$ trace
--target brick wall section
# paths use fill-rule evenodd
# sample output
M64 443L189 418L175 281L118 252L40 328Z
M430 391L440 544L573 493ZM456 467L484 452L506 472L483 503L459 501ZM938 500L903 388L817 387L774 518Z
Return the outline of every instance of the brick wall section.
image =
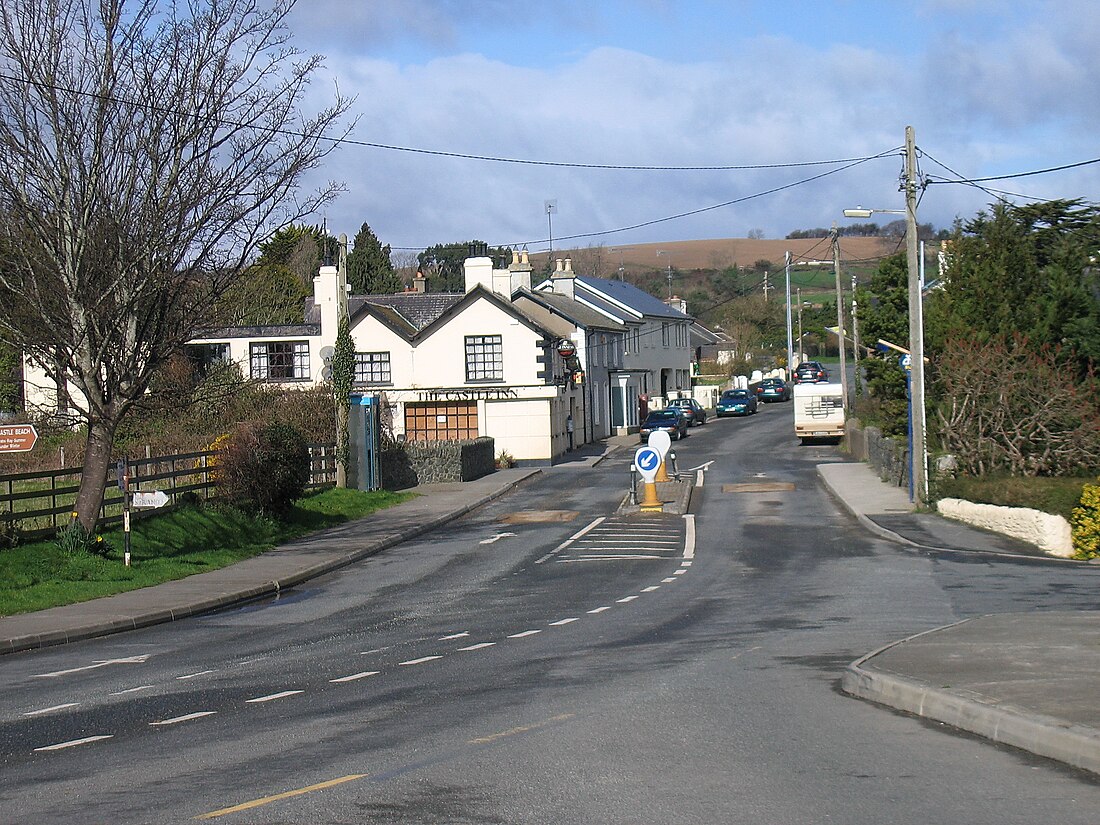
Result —
M398 490L425 484L470 481L495 471L495 442L493 438L484 437L476 439L461 441L410 442L395 444L382 448L379 459L382 487L388 490Z
M908 489L908 446L905 440L883 436L880 430L874 427L862 427L858 419L851 418L846 421L845 446L854 459L865 462L871 466L881 479L895 486Z

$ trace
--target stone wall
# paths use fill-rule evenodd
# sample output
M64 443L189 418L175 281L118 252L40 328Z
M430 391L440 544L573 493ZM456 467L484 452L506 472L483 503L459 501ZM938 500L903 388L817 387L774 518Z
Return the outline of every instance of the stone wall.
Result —
M845 444L852 457L870 465L881 479L895 486L908 489L909 478L908 467L908 447L905 440L884 436L877 427L862 427L859 419L851 418L846 421L846 431Z
M382 488L389 490L399 490L424 484L468 481L476 479L495 471L495 442L493 438L483 437L464 441L407 442L391 444L382 448L379 459Z

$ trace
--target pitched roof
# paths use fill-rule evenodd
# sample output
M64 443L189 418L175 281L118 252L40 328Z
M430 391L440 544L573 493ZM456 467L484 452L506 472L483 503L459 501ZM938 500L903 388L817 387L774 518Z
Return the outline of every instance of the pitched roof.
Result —
M625 281L611 280L585 276L576 276L576 285L583 287L586 293L597 293L648 316L680 320L691 319L691 317L669 306L659 299Z
M599 329L619 332L623 331L623 324L609 318L607 314L596 310L563 294L550 291L531 291L524 289L517 292L512 298L525 297L542 306L577 326L592 329Z

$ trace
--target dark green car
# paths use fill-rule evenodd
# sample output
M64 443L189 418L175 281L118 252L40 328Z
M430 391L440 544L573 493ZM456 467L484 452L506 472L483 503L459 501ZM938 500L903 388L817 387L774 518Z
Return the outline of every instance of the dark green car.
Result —
M726 416L745 416L756 413L758 409L757 397L746 389L735 389L723 392L716 405L716 414L719 418Z

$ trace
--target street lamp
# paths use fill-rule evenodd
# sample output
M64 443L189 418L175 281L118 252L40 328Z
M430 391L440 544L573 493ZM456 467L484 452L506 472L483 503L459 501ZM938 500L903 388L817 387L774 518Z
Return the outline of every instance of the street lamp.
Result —
M906 210L885 210L857 208L844 210L844 217L865 219L875 212L906 215L910 376L910 415L912 422L912 443L910 449L911 475L910 498L919 504L927 500L927 467L924 389L923 320L922 293L918 260L918 247L916 209L916 153L913 127L906 126L905 157L903 189L905 193Z

